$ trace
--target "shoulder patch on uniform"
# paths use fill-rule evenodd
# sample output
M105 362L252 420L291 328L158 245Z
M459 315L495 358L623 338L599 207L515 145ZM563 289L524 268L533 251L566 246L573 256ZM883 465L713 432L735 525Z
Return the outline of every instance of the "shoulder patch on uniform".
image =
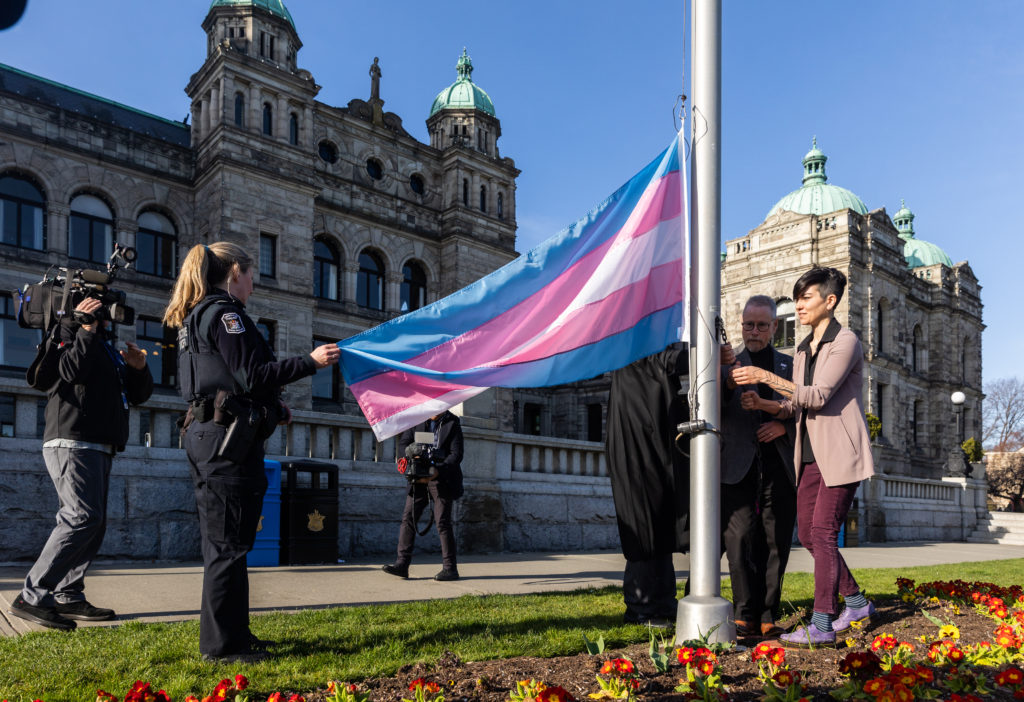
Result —
M234 312L230 312L222 315L221 320L228 334L242 334L245 330L239 314Z

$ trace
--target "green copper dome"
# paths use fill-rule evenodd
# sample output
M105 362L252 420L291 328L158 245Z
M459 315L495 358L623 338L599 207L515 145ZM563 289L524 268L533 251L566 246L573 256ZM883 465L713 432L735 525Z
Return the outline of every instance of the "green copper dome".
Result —
M900 238L905 241L903 253L909 268L914 268L933 265L941 263L952 268L953 264L951 259L939 246L923 240L916 239L913 227L914 214L906 206L901 199L901 209L893 216L893 221L899 233Z
M213 0L210 6L210 10L216 7L225 7L250 6L264 10L272 15L285 20L295 29L294 22L288 10L285 6L282 0Z
M435 99L430 112L430 117L442 110L449 109L477 109L493 117L495 113L493 102L486 92L472 82L471 75L473 68L470 58L464 48L456 66L458 78L455 82L440 92Z
M802 187L788 194L777 202L765 218L784 210L804 214L812 214L819 215L847 208L861 214L867 214L867 207L853 192L837 186L828 184L825 172L826 156L817 146L815 137L812 144L812 148L803 159L804 174Z

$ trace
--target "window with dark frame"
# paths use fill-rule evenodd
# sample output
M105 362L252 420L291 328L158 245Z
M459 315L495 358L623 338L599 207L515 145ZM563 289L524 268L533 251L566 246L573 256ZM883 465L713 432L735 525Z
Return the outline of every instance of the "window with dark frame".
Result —
M291 113L289 120L289 143L292 145L298 145L299 141L299 128L298 117L296 113Z
M177 356L176 342L177 338L176 331L163 325L161 320L153 318L139 317L136 321L136 344L145 352L147 363L156 386L173 388L176 384Z
M113 218L109 207L99 198L93 195L83 194L73 198L70 204L71 211L68 252L71 257L85 260L96 263L106 263L113 250Z
M423 268L417 262L409 261L403 267L403 280L400 291L400 311L405 312L417 310L426 305L426 275Z
M257 323L257 330L271 348L274 349L276 325L276 322L272 320L260 319Z
M35 358L36 348L42 338L41 330L35 329L26 329L19 326L16 317L16 303L11 294L0 294L0 367L19 369L27 369Z
M235 93L234 102L234 124L239 127L245 127L245 100L244 96L241 92Z
M497 196L497 217L500 219L504 219L503 195L500 191Z
M177 236L176 229L169 218L157 212L147 211L140 214L138 221L139 228L136 238L136 247L137 257L135 266L138 271L173 279L176 271L176 258Z
M542 408L540 404L536 403L526 402L523 408L523 433L531 435L541 435L541 426Z
M8 438L15 438L15 423L16 417L15 413L16 399L14 395L4 393L0 395L0 436Z
M601 403L591 403L587 405L587 441L599 442L602 441L603 425L603 409Z
M795 346L796 325L795 308L793 301L788 299L777 300L777 313L776 318L778 323L775 334L772 341L773 346L777 348L786 348Z
M2 231L2 243L35 250L44 250L46 245L46 205L45 198L40 188L27 179L11 175L0 178L0 231Z
M333 245L320 238L314 241L314 297L330 300L339 300L339 274L341 266L340 257Z
M479 204L479 208L482 212L487 213L487 191L486 186L480 186Z
M260 240L259 273L261 277L276 278L276 237L271 235L260 233Z
M339 364L333 364L317 371L312 378L312 397L318 400L337 401L341 400L341 376ZM313 338L313 348L329 343L334 343L331 339Z
M383 176L383 165L376 159L371 158L367 160L366 165L367 172L373 180L381 180Z
M384 310L384 268L380 258L374 253L370 251L363 251L359 257L359 270L357 276L357 304L363 307L379 310Z
M262 112L263 126L263 133L269 136L273 136L273 109L270 103L264 103Z

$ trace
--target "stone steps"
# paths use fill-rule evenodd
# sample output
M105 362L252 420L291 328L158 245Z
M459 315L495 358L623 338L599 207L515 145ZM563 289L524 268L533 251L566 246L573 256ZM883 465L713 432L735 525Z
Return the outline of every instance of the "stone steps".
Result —
M967 539L968 542L981 543L996 543L1003 544L1024 545L1024 513L990 512L988 519L980 520L976 529Z

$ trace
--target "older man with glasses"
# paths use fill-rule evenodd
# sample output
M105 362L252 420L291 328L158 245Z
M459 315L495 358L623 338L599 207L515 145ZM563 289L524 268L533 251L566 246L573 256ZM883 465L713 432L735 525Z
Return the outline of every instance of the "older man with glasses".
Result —
M744 410L741 406L742 391L755 389L762 398L775 400L782 399L767 385L737 386L723 367L721 420L723 433L721 466L722 544L728 556L737 632L740 637L774 637L783 632L775 625L780 603L782 580L788 560L796 516L796 499L793 440L795 428L792 420L780 421L762 412ZM737 365L761 367L787 379L792 375L792 358L775 350L771 343L777 327L776 305L770 296L756 295L746 301L742 318L743 351L735 356ZM725 353L723 363L732 362L732 353Z

